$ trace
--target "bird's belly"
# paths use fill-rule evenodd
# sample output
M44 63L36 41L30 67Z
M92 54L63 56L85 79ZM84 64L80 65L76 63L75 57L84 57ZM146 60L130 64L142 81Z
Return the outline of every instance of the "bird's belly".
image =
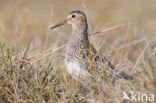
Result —
M85 63L82 63L75 60L71 61L67 61L65 58L64 63L65 63L67 72L75 79L78 79L79 77L82 78L86 77L90 75L90 73L86 70L87 66Z
M76 62L72 61L74 62L70 62L66 63L66 67L69 74L78 76L81 70L80 64Z

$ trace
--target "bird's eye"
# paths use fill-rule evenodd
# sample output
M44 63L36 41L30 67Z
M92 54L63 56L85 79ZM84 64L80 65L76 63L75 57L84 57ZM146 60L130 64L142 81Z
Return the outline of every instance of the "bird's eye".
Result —
M77 15L72 15L72 18L75 18L76 16Z

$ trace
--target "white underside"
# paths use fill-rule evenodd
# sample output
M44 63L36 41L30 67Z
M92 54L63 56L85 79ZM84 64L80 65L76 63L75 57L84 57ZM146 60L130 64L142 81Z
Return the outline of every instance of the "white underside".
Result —
M84 77L90 74L85 70L85 69L80 66L78 62L69 62L64 64L66 64L66 66L67 72L75 78L80 77L78 76L83 77Z
M70 62L66 64L68 73L70 74L77 75L77 77L80 73L81 69L79 64L75 62Z

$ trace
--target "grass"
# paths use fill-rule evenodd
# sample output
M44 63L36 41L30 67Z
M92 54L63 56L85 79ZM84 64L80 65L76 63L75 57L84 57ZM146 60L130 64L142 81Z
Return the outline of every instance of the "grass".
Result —
M120 51L120 47L123 54L122 56L114 61L119 69L119 70L132 75L135 77L133 80L118 79L115 85L112 81L112 77L108 74L104 74L107 79L108 80L104 79L101 83L97 82L98 77L95 77L96 82L86 86L72 79L66 72L62 61L63 59L60 53L56 53L62 50L65 45L63 45L57 48L50 49L44 52L37 55L32 53L34 52L30 50L31 43L29 42L26 48L23 52L16 54L18 55L13 55L12 51L3 43L0 44L0 48L1 54L0 61L0 101L3 103L55 103L60 102L58 103L67 102L73 103L78 102L103 102L108 103L123 102L121 98L123 96L122 92L125 91L127 92L134 91L136 92L139 91L143 93L149 93L156 94L156 86L155 79L156 81L155 70L154 60L155 58L155 54L150 54L147 46L145 42L144 44L145 39L138 40L138 42L132 39L132 43L126 43L118 45L119 49L117 50ZM133 57L128 57L128 55L125 51L127 47L131 48L127 52L134 52L137 56L134 57L133 54L129 55ZM115 55L119 53L117 53L110 54ZM139 47L139 49L135 50L134 49ZM140 45L136 43L140 43L141 47ZM94 73L94 68L93 71Z
M94 76L94 80L90 84L72 79L66 71L63 61L63 50L66 45L66 42L69 36L65 35L71 32L66 30L67 28L56 29L55 31L50 31L48 27L50 26L54 15L48 12L55 11L50 6L51 1L48 1L42 11L38 10L44 15L38 14L34 14L35 8L39 8L32 3L28 4L11 4L17 6L16 11L16 15L11 15L6 12L7 9L3 9L7 16L0 17L0 21L5 21L6 23L0 24L0 94L0 103L134 103L131 101L126 101L122 100L124 90L129 95L131 91L136 92L146 93L156 95L156 74L155 76L156 68L156 59L155 36L151 35L146 27L139 22L127 22L119 25L113 26L107 26L102 29L97 28L95 31L92 23L88 20L90 24L89 27L94 32L90 32L89 38L92 43L100 54L104 56L112 62L118 70L118 71L123 72L127 75L132 75L134 78L131 80L120 79L118 78L114 84L114 76L108 69L101 64L98 66L104 68L100 75L102 75L102 81L99 82L98 77ZM103 19L99 18L99 21L107 19L107 21L113 24L114 18L108 19L110 17L103 18L103 15L101 15ZM89 12L84 0L82 0L81 4L85 12ZM92 72L95 73L95 68L92 67ZM9 8L6 4L3 8ZM116 19L121 18L116 15ZM142 101L140 103L146 103L148 102ZM125 17L129 17L129 15L125 15ZM114 16L113 9L111 9ZM109 12L110 9L106 8ZM89 13L87 16L90 18ZM123 10L122 8L117 10ZM64 16L66 14L63 12ZM136 11L140 9L136 9Z

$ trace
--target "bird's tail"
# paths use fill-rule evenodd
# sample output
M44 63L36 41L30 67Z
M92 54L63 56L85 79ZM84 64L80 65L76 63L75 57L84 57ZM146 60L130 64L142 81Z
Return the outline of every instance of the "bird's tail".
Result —
M133 76L127 75L123 72L121 72L108 60L104 57L103 56L102 61L103 64L107 64L107 65L109 69L116 77L117 78L125 79L128 80L132 80L133 78Z

